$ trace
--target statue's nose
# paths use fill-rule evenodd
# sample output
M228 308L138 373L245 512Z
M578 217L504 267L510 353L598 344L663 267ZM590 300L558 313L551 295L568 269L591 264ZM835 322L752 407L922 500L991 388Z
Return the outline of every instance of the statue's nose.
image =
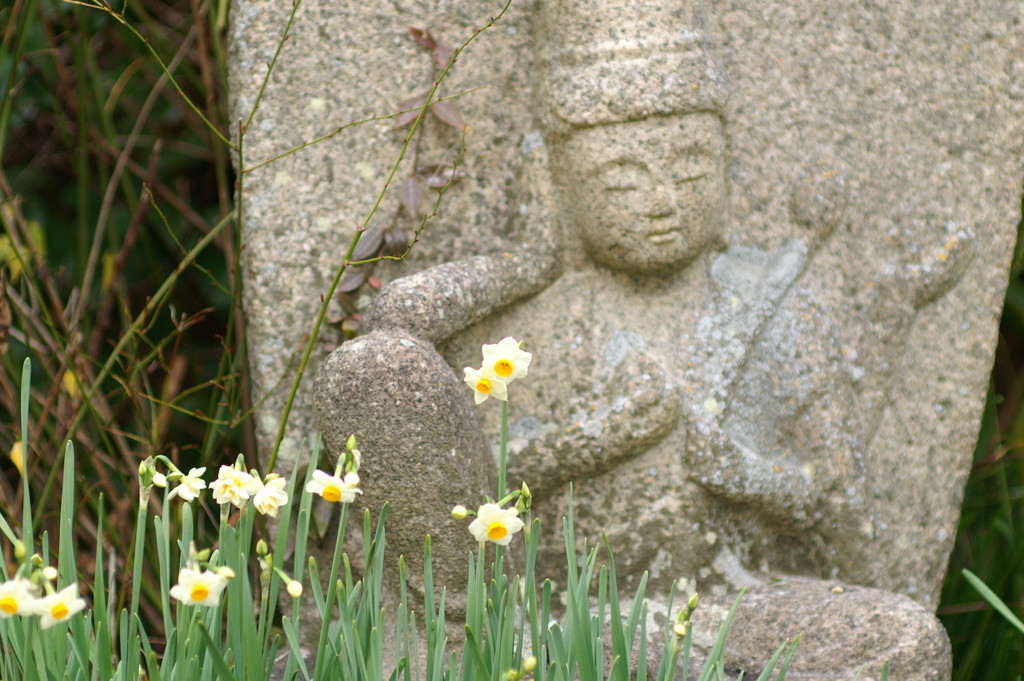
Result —
M669 193L663 185L657 185L652 187L650 193L646 198L645 207L645 216L652 218L665 217L671 215L675 212L675 206Z

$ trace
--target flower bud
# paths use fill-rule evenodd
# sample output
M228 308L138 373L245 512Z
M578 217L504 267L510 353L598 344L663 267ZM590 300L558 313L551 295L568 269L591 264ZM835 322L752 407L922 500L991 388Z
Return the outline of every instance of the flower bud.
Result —
M234 570L227 566L222 566L217 569L217 573L224 578L231 579L235 577L235 573Z
M50 581L53 581L57 579L58 573L57 569L51 566L48 566L43 569L43 574L46 579Z
M698 603L698 593L695 592L690 598L687 605L687 609L692 612L696 610Z
M355 435L351 434L347 440L346 449L351 452L357 448L357 443Z
M521 668L521 673L526 674L532 673L535 669L537 665L537 658L532 655L524 659Z
M453 519L460 520L464 519L467 515L468 512L465 506L461 505L457 505L452 509L451 514Z
M31 565L36 568L42 568L44 564L41 555L37 553L32 555L30 561Z
M204 549L204 550L197 552L195 557L198 562L203 563L207 562L211 555L211 549Z
M167 479L165 475L161 473L155 473L152 478L152 484L158 487L163 488L167 488Z
M15 558L19 561L24 560L27 550L25 543L20 539L15 542L14 550Z
M256 552L258 556L265 556L269 553L269 549L267 544L264 539L260 539L257 543L256 548Z
M14 443L8 455L18 470L20 474L24 475L24 451L22 442L19 440Z
M673 628L673 631L676 636L681 639L686 637L690 627L690 621L686 621L681 623L676 623Z
M287 590L290 596L294 598L298 598L302 595L303 589L302 584L297 580L293 580L288 583Z

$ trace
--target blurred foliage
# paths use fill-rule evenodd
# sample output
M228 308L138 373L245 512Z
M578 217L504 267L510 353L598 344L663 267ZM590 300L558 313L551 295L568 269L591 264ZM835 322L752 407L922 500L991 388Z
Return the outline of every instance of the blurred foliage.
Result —
M973 571L1019 616L1024 614L1024 446L1024 298L1024 275L1022 257L1024 250L1024 223L1019 224L1012 277L1006 295L990 389L974 455L974 465L966 488L960 523L943 590L939 614L953 645L954 681L992 681L1019 678L1024 674L1024 637L989 606L961 575L963 568Z
M93 547L99 539L91 522L102 493L109 519L102 542L112 550L115 571L129 575L130 533L123 531L134 523L138 463L148 455L165 454L183 466L217 465L241 452L254 454L245 380L237 257L239 248L231 217L234 181L227 147L177 91L153 53L158 54L184 94L226 135L226 93L223 51L225 2L140 0L124 7L122 18L143 37L94 7L51 0L15 0L0 7L0 197L0 407L0 512L8 514L22 503L18 469L7 454L21 437L17 404L23 359L32 358L33 374L28 460L37 528L56 536L59 456L70 438L78 448L82 507L75 530L81 547Z

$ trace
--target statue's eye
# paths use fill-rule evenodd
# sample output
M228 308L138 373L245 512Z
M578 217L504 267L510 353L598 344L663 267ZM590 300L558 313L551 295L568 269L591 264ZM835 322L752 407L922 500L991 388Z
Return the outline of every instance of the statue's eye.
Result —
M705 177L713 172L715 168L715 159L710 153L694 150L683 154L673 163L670 171L673 183L678 185Z
M646 176L643 170L637 167L628 165L610 167L599 174L599 179L605 192L620 192L635 191L642 188L646 183Z

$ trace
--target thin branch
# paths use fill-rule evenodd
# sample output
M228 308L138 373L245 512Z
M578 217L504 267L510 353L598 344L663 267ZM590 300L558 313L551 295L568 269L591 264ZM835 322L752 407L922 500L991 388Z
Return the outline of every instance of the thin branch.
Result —
M125 168L128 158L132 153L152 109L168 81L174 81L167 68L154 85L140 111L120 153L116 164L110 176L97 219L96 226L81 285L82 295L80 303L73 312L70 328L77 328L86 307L92 282L99 258L100 250L118 182ZM174 70L184 58L196 35L196 28L194 25L189 31L178 52L169 65L169 69Z
M277 456L284 437L287 424L301 381L310 358L330 302L362 234L362 230L357 230L350 243L343 262L337 271L322 302L307 343L280 420L278 431L267 467L267 471L273 471ZM427 96L426 101L405 139L400 152L374 204L362 224L368 224L378 209L402 161L416 130L422 121L440 85L445 79L461 53L472 41L501 18L510 6L513 0L508 0L500 12L482 27L478 29L454 51L447 65L434 84Z
M352 127L376 121L391 119L413 111L421 111L433 104L458 98L484 88L486 86L479 86L446 97L438 98L427 104L386 114L376 115L363 119L346 123L330 132L291 148L259 163L245 168L244 173L249 173L261 168L291 154L331 138Z

